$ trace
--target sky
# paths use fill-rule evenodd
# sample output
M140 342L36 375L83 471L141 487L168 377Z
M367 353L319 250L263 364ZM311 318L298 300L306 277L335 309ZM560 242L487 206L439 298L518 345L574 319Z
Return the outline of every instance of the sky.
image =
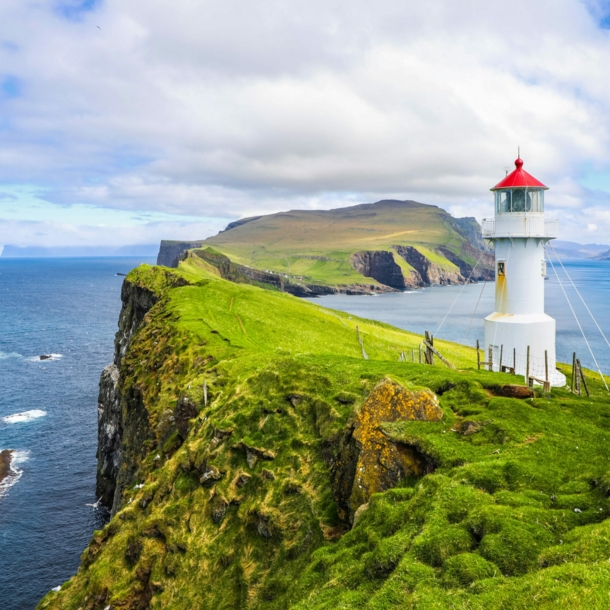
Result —
M200 239L216 233L234 219L292 209L325 209L388 198L408 199L438 205L459 216L493 216L491 189L512 166L520 145L524 168L551 188L546 194L547 215L560 218L560 238L587 243L610 243L610 0L516 0L509 2L434 0L274 0L2 0L0 7L0 244L56 246L149 244L162 239Z

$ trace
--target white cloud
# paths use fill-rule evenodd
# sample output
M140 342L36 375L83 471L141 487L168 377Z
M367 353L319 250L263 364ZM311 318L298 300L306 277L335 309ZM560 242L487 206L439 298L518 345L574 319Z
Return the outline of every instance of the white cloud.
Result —
M422 3L302 0L279 1L107 0L78 19L62 19L53 0L34 4L3 0L0 17L0 74L18 77L22 96L0 99L0 182L35 184L53 204L83 203L129 210L150 210L227 219L291 208L331 207L392 196L437 204L460 214L483 216L491 213L490 187L500 180L520 144L527 168L552 188L546 201L569 224L569 236L590 238L589 225L596 224L595 234L610 240L610 219L604 215L605 198L579 186L584 167L610 172L610 80L606 75L610 51L610 33L597 25L607 7L601 2L517 0L510 4L439 0ZM89 239L101 239L94 230Z
M28 246L33 245L42 247L65 246L90 246L94 245L113 246L152 244L157 243L162 239L192 240L201 239L215 234L224 227L224 223L204 222L151 222L132 225L116 225L112 224L86 225L47 221L43 222L16 220L0 220L0 245Z

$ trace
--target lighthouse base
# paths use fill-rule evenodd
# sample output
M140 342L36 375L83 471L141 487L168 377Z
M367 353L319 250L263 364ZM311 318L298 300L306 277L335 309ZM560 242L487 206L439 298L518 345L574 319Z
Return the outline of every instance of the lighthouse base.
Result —
M507 366L515 369L515 374L526 376L528 372L528 361L527 354L529 345L529 376L542 380L548 379L551 385L557 387L566 385L566 377L556 369L555 340L555 320L546 314L520 315L494 312L485 318L485 361L488 361L491 346L492 365L493 371L499 371L501 365L505 370ZM545 365L545 350L547 354Z

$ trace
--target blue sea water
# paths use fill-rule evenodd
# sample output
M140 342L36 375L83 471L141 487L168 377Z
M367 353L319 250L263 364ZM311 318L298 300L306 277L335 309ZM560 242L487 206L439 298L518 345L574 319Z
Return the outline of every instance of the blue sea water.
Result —
M93 530L103 523L103 514L86 505L95 503L98 380L102 369L111 361L119 311L122 277L115 276L151 259L122 258L60 259L0 259L0 450L8 448L18 450L20 476L9 489L0 489L0 557L4 560L0 576L0 610L30 610L47 591L73 576ZM494 284L490 283L435 288L373 297L333 296L316 299L318 304L387 322L417 332L428 330L434 333L454 304L437 336L469 344L483 337L483 317L493 310ZM565 266L606 335L610 338L610 263L587 261L567 261ZM559 284L550 269L550 280L546 282L547 312L557 319L558 359L570 362L572 351L577 351L585 366L594 366ZM569 283L562 279L604 373L610 373L610 352ZM57 354L52 360L38 361L39 354Z
M95 503L98 380L102 369L112 360L114 335L117 329L122 278L115 273L125 273L141 262L154 262L154 259L126 258L53 259L0 259L0 450L9 448L17 451L17 467L22 473L11 487L0 489L0 609L5 610L31 610L45 593L74 574L93 530L101 525L103 515L87 504ZM42 354L56 354L51 360L41 361L36 358Z

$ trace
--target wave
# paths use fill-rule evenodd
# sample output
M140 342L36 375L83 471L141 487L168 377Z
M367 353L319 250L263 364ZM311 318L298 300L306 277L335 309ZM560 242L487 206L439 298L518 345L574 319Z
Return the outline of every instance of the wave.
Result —
M29 451L22 451L14 450L11 454L10 470L6 477L0 482L0 498L21 478L23 471L18 466L29 459Z
M23 358L23 355L20 354L15 352L8 352L10 353L2 352L0 350L0 360L2 360L14 358L19 359Z
M4 423L9 424L21 423L28 422L33 420L47 415L47 412L39 409L31 410L6 416L1 419Z

